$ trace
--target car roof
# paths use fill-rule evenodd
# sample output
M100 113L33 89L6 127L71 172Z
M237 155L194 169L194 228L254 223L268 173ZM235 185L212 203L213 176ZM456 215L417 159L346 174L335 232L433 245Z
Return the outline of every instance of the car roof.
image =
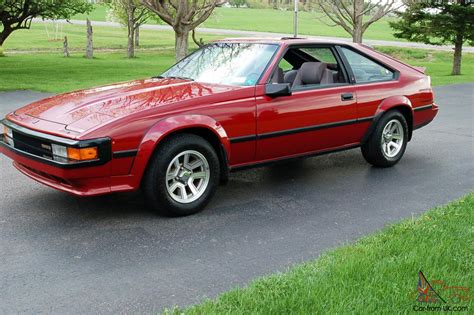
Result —
M213 41L216 42L221 42L244 43L253 43L270 44L289 45L312 44L331 44L348 45L352 45L352 43L347 41L330 38L318 37L310 37L306 38L300 37L250 37L246 38L239 37L237 38L227 38Z

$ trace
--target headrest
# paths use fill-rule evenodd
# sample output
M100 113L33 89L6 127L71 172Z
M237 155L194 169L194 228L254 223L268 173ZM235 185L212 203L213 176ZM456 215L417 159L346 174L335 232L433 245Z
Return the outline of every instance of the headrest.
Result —
M301 65L301 67L299 70L300 74L301 82L303 85L314 84L319 84L325 71L327 68L327 64L319 62L306 62Z
M290 70L284 74L284 82L287 83L293 83L297 75L298 70Z
M275 74L274 72L271 82L272 80L272 83L283 83L284 81L284 73L282 68L278 67L276 70Z

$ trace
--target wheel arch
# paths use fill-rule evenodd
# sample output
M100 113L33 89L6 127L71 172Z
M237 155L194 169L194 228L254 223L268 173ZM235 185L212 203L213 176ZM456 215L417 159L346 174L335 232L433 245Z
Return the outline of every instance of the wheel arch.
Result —
M383 115L389 111L396 110L400 112L405 118L408 126L408 141L410 141L412 136L413 130L413 110L411 102L407 97L403 96L395 96L383 100L376 110L374 117L371 124L364 135L361 142L362 144L366 143L374 131L379 121Z
M137 189L140 184L147 167L152 156L162 143L174 135L186 133L194 134L200 136L208 141L216 151L219 158L221 170L221 179L226 179L229 171L228 163L230 152L230 142L226 132L220 123L211 117L203 115L180 115L166 118L155 123L148 131L143 138L140 145L131 170L131 174L136 178L136 183Z

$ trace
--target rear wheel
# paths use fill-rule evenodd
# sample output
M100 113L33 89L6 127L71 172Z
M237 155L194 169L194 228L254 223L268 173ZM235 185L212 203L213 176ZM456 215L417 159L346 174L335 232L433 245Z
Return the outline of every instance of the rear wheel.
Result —
M212 146L204 138L191 134L181 134L172 137L160 146L151 159L150 164L145 175L143 186L148 203L152 209L166 216L180 216L193 214L203 209L210 200L215 192L218 184L220 171L219 160Z
M365 160L375 166L382 167L389 167L395 165L402 157L405 151L408 139L408 127L405 117L398 111L394 110L386 113L379 121L374 131L366 143L362 145L361 150Z

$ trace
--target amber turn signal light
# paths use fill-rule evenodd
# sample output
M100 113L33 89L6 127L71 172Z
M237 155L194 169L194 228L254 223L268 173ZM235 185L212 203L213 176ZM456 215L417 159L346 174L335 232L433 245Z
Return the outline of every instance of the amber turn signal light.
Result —
M98 157L98 151L97 147L79 148L73 148L69 147L68 149L67 147L67 154L68 158L72 160L76 160L80 161L97 159Z

